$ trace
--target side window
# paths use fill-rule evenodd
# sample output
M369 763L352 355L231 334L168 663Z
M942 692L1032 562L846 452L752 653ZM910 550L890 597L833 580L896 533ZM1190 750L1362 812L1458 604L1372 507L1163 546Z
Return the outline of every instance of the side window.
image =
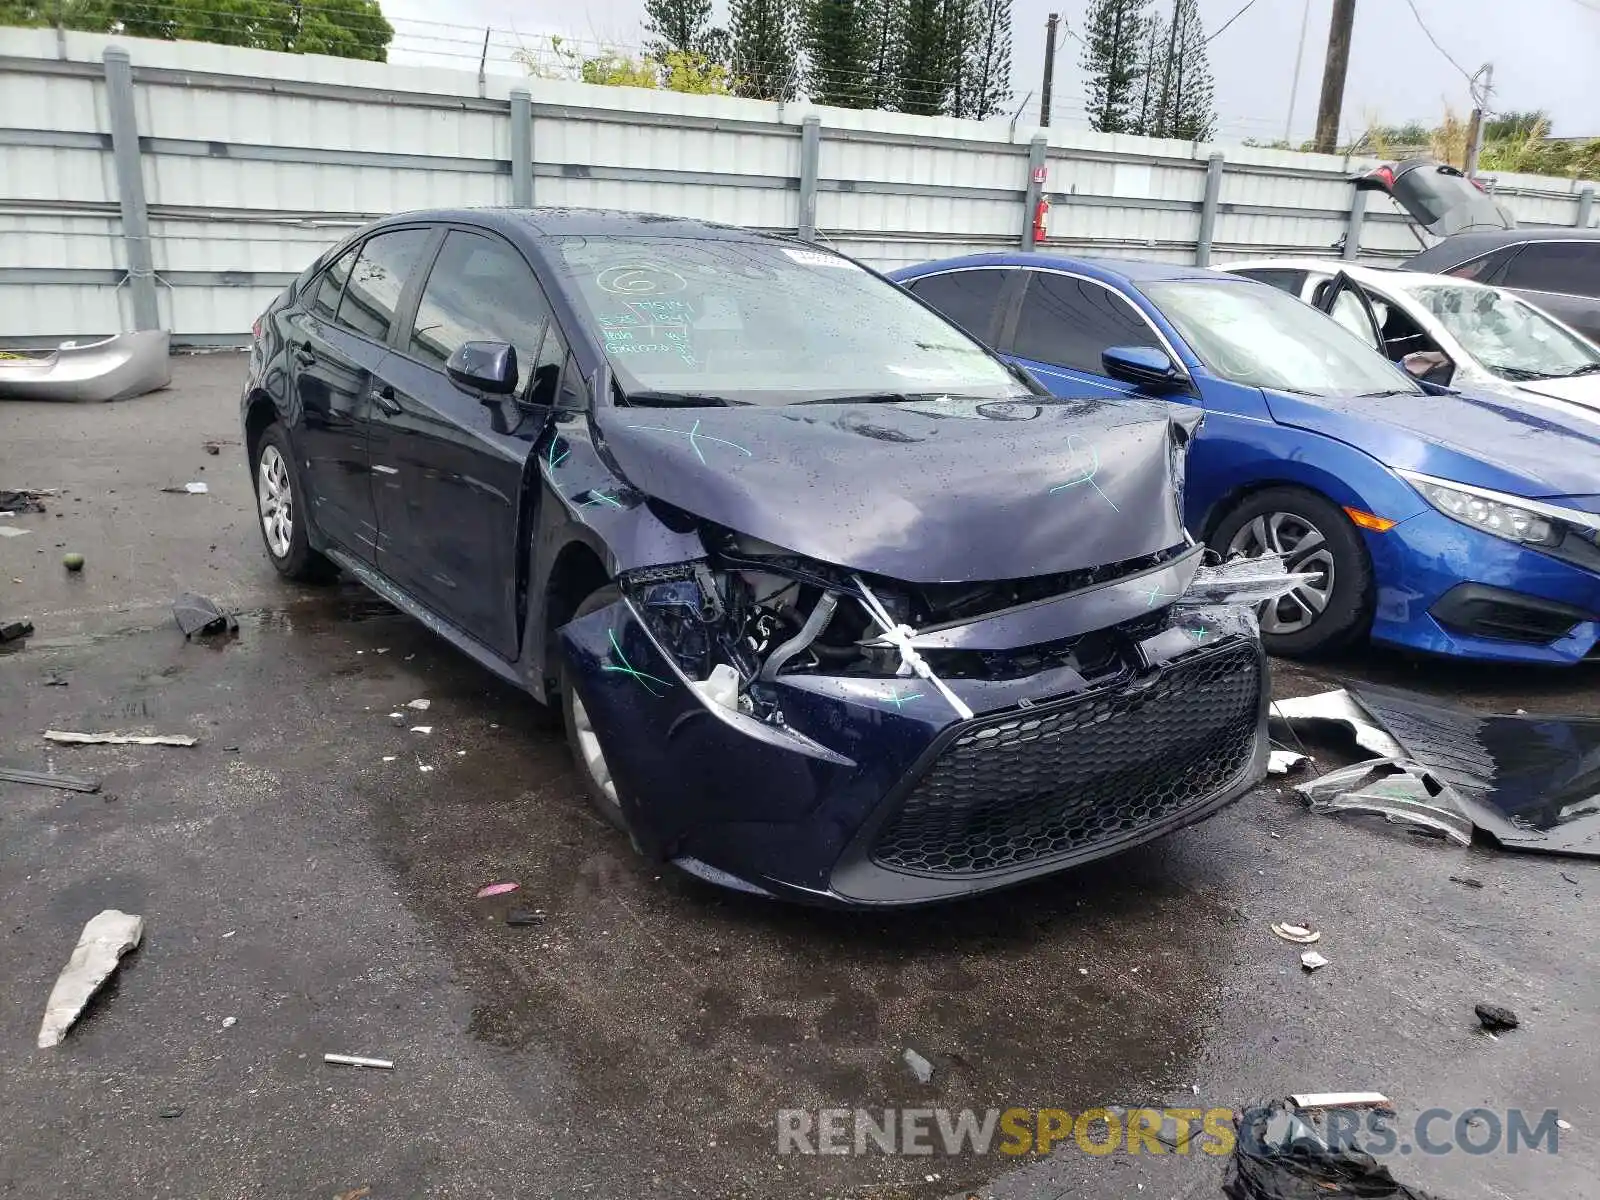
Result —
M1247 268L1231 272L1261 282L1288 293L1298 298L1301 294L1309 273L1303 270L1284 268Z
M313 314L330 322L335 319L341 295L357 251L357 247L352 247L336 259L321 276L309 306Z
M516 349L519 372L518 391L527 388L541 359L542 332L551 313L529 265L507 244L493 237L453 230L447 236L424 287L409 342L409 354L441 369L455 349L467 341L506 342Z
M976 339L991 344L1000 298L1009 273L996 269L949 271L911 282L910 290Z
M401 293L431 235L429 230L418 228L381 233L368 239L361 249L338 309L337 322L380 341L387 340Z
M568 356L567 347L555 323L552 319L546 325L542 345L531 371L531 384L528 395L528 403L537 405L552 406L557 402L562 367Z
M1044 272L1031 272L1012 352L1021 357L1103 376L1101 353L1111 346L1144 346L1162 348L1152 329L1128 301L1100 283Z
M1492 282L1501 269L1513 258L1522 247L1521 243L1501 248L1485 255L1454 267L1443 273L1459 278L1488 283Z
M1507 270L1502 286L1589 296L1600 296L1600 243L1564 242L1528 242Z
M1330 315L1337 321L1373 348L1378 349L1377 333L1367 315L1366 311L1353 291L1347 288L1339 293L1334 302Z

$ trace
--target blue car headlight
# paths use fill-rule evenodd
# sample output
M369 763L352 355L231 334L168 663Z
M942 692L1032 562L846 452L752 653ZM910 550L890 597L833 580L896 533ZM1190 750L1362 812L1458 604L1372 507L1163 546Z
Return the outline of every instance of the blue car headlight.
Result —
M1408 471L1398 471L1430 505L1445 515L1484 532L1516 542L1542 548L1555 548L1563 543L1571 532L1594 544L1600 536L1600 516Z

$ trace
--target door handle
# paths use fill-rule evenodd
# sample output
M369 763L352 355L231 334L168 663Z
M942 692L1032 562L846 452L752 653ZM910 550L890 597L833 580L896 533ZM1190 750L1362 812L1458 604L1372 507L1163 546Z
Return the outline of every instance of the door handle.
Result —
M399 415L402 411L402 406L396 397L392 386L386 385L372 389L371 397L378 408L388 415Z
M295 361L302 366L308 367L314 365L316 361L316 356L307 348L302 346L296 348L294 352Z

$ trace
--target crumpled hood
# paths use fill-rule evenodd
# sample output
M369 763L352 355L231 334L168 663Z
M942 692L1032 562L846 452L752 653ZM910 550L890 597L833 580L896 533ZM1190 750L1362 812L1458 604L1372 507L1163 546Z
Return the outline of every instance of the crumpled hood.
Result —
M1600 375L1587 375L1571 378L1556 378L1523 382L1515 385L1525 391L1569 402L1595 411L1595 419L1600 421Z
M1020 401L946 400L682 409L646 407L605 408L594 416L607 450L633 488L700 517L817 560L914 583L986 581L1066 572L1137 557L1185 543L1180 506L1183 453L1201 418L1196 410L1163 404L1041 397Z
M1275 422L1332 437L1366 452L1387 465L1531 498L1543 498L1594 493L1600 483L1600 422L1535 397L1479 393L1351 398L1299 396L1266 390L1265 397Z

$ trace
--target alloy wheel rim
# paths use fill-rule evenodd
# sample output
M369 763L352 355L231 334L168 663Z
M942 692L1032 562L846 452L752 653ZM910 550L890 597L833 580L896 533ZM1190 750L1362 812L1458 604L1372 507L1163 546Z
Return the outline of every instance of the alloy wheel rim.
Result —
M1234 535L1227 548L1227 555L1243 554L1250 559L1270 555L1281 556L1287 570L1314 576L1276 600L1266 602L1258 607L1258 620L1263 633L1281 635L1302 632L1314 624L1328 606L1335 584L1335 566L1332 552L1322 532L1306 518L1294 513L1275 512L1260 515L1248 522Z
M574 726L580 756L587 771L599 787L609 803L620 808L617 790L597 734L594 729L582 700L574 687L571 700Z
M258 504L262 526L270 552L279 559L288 557L292 544L294 511L292 490L289 479L287 465L277 447L268 444L262 451L258 466Z

